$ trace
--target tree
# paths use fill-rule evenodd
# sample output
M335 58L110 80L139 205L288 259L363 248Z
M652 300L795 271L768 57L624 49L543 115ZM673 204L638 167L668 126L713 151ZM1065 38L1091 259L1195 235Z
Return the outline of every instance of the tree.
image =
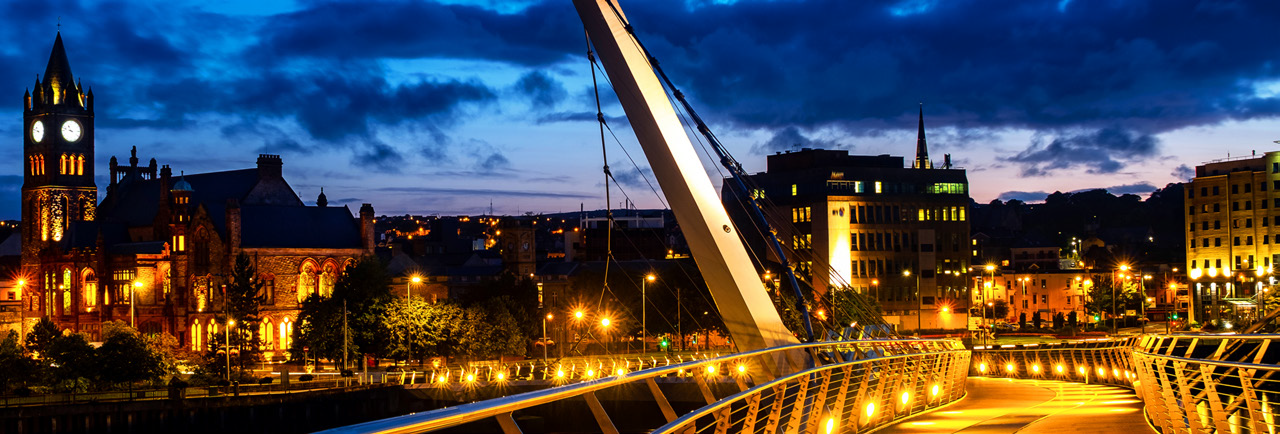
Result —
M1067 314L1066 320L1066 324L1068 328L1073 328L1077 327L1078 323L1078 315L1076 311L1072 311Z
M143 337L135 330L128 326L115 328L109 332L104 330L104 343L98 350L98 361L100 370L100 376L103 381L113 383L125 383L132 389L133 384L142 381L154 380L164 374L163 359L161 355L154 352Z
M1027 319L1026 312L1023 312L1019 314L1019 330L1025 330L1026 328Z
M62 330L47 316L41 318L34 326L32 331L28 333L25 339L25 345L28 351L34 352L38 356L43 357L46 349L56 338L62 336Z
M993 321L1002 320L1008 317L1009 311L1009 305L1003 300L996 300L989 306L984 306L984 315Z
M511 302L504 295L485 302L474 305L464 310L458 342L462 353L470 359L490 359L505 356L523 356L526 351L527 336L523 334L522 329L515 317L507 307Z
M1033 316L1033 327L1037 330L1041 328L1042 324L1042 319L1040 313L1041 312L1035 312Z
M449 356L449 350L457 347L459 325L463 317L462 309L453 302L429 303L417 296L406 299L397 299L388 304L383 324L387 337L387 347L384 351L388 356L402 360L424 359L433 356Z
M353 360L359 360L358 354L365 353L381 356L391 346L387 344L387 334L383 322L388 304L393 300L389 289L391 281L383 264L374 256L366 256L344 269L336 282L332 297L322 297L315 293L303 302L294 333L294 344L291 350L292 357L297 358L303 355L303 348L310 348L311 354L337 361L342 360L345 347L347 357ZM344 329L344 303L346 313L346 328Z
M46 382L57 390L66 391L82 392L87 390L89 382L97 377L99 364L96 352L83 334L76 333L58 337L48 344L46 351L46 359L51 363Z
M27 356L23 348L19 343L19 334L11 329L4 339L0 343L0 393L7 392L12 385L26 384L33 379L37 367L36 363Z
M1053 314L1052 321L1054 331L1055 330L1059 330L1063 328L1065 324L1065 316L1060 312Z
M251 363L258 361L260 354L260 345L259 326L261 321L259 314L261 306L265 301L265 296L262 292L263 283L256 278L256 268L249 257L242 252L236 258L231 271L231 278L226 290L226 313L229 317L219 318L220 324L227 324L228 319L235 321L230 334L230 345L237 350L236 362L239 370L244 371L246 362Z

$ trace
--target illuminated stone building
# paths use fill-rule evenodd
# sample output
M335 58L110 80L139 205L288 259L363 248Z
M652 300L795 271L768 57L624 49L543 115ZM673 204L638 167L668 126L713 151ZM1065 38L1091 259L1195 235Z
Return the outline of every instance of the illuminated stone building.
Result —
M761 189L751 193L768 200L780 239L803 258L794 265L802 278L810 278L819 297L846 281L851 288L877 297L888 319L910 329L918 328L922 319L924 328L962 328L966 325L968 274L971 254L968 215L969 200L965 170L951 168L949 154L939 169L929 160L921 115L916 158L911 167L905 167L903 157L849 155L847 151L806 149L767 156L767 171L750 177ZM745 213L726 182L724 203L741 227L746 227ZM748 241L757 252L766 252L763 241Z
M1280 152L1268 152L1262 155L1216 161L1195 167L1196 176L1186 188L1186 251L1188 276L1191 280L1190 293L1189 320L1201 322L1222 316L1223 312L1215 307L1248 308L1240 301L1226 303L1223 299L1243 299L1251 297L1264 285L1270 285L1276 261L1280 260L1280 227L1275 226L1280 213Z
M168 332L193 349L204 349L219 330L215 320L235 257L243 252L251 258L264 285L260 335L269 356L282 356L287 347L300 302L312 293L329 294L342 268L360 256L374 253L373 208L365 203L355 218L347 207L329 207L322 192L315 206L306 206L283 177L283 162L278 155L259 155L256 168L176 176L168 166L158 166L155 159L140 167L135 146L125 166L112 157L105 200L98 204L94 180L93 96L73 81L60 35L56 41L43 79L24 100L24 175L22 225L22 273L27 283L23 316L28 323L46 315L68 330L84 332L96 341L103 321L132 321L143 332Z

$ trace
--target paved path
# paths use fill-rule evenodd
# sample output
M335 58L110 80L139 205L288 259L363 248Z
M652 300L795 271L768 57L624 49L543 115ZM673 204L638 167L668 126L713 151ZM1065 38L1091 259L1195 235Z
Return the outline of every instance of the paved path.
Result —
M943 432L984 433L1120 433L1131 434L1154 433L1144 420L1141 402L1131 390L1116 387L1041 380L1022 380L976 377L970 377L967 384L968 395L957 403L938 411L917 416L886 427L879 433L939 433Z

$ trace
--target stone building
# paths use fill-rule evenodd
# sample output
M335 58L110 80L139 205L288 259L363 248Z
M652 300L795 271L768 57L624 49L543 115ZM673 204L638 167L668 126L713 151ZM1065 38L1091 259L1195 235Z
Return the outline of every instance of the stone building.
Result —
M24 174L22 242L22 276L26 283L23 318L29 324L46 315L66 329L98 338L102 321L126 320L145 332L168 332L193 349L205 349L220 329L215 320L235 257L243 252L253 260L267 300L262 310L260 335L268 357L279 357L288 349L300 302L312 293L330 293L343 267L374 249L372 206L364 204L356 217L347 207L329 207L322 192L315 206L306 206L284 179L282 159L276 155L259 155L256 168L176 176L168 165L158 166L156 159L140 167L135 146L126 166L111 157L106 197L98 204L93 163L94 148L93 95L74 81L60 35L56 39L43 80L24 98Z

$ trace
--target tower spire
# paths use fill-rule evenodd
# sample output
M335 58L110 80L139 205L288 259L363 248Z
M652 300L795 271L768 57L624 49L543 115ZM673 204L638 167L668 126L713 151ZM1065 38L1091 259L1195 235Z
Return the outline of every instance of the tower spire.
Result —
M928 155L923 116L923 103L920 103L917 146L915 161L912 168L921 169L932 169L932 165L929 159Z
M59 31L56 37L43 78L42 86L52 92L52 104L56 105L64 103L69 97L69 93L78 91L72 73L61 36ZM78 103L78 93L75 98Z

